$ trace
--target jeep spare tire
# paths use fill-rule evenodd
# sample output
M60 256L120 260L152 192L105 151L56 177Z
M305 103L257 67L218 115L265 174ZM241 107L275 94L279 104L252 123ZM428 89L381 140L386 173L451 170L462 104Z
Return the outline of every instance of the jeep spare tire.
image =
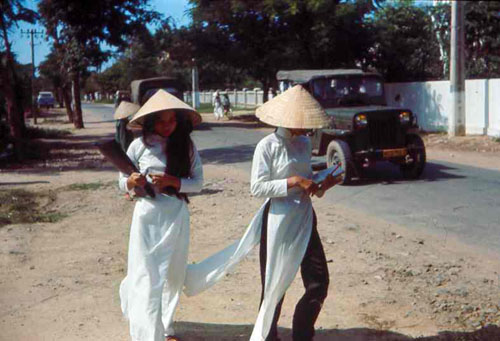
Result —
M426 154L424 142L420 136L416 134L408 134L406 137L406 146L408 150L410 156L413 161L411 163L405 164L400 165L400 169L404 178L407 179L416 179L420 177L425 167L426 159Z
M329 143L327 149L326 158L327 166L328 168L332 167L341 163L344 170L342 178L344 180L339 184L346 185L350 183L353 175L352 156L349 146L346 142L339 140L334 140Z

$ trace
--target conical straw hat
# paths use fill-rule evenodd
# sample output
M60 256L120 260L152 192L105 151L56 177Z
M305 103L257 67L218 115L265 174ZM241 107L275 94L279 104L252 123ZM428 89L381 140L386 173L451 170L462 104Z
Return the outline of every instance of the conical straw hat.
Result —
M330 120L321 106L315 98L305 89L300 85L296 85L265 103L256 110L256 116L263 122L273 126L296 129L308 129L325 128L329 126Z
M146 116L152 114L161 112L167 110L181 111L187 115L191 121L193 126L195 126L201 123L202 119L198 112L190 106L165 90L159 89L139 110L133 117L127 126L133 129L142 127Z
M121 101L114 114L114 119L117 120L125 118L134 114L140 109L140 106L136 104L126 101Z

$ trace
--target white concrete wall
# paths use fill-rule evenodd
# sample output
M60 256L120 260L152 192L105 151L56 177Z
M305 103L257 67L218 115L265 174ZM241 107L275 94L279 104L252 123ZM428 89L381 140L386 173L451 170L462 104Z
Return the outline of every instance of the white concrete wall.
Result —
M479 80L467 80L465 84L466 118L466 135L483 135L487 133L487 126L488 122L487 118L488 100L488 80L483 79Z
M386 97L388 105L408 108L417 114L420 127L427 131L447 131L449 113L451 109L451 101L449 81L433 81L429 82L391 83L385 84ZM466 91L466 133L472 135L480 135L487 134L491 136L500 136L500 79L481 79L479 80L467 80L465 85ZM399 102L394 99L398 94L400 98Z
M385 84L387 105L408 108L417 114L419 127L427 131L446 131L448 123L448 113L450 109L449 94L449 81L435 81L431 82L392 83ZM399 95L400 100L396 101L396 95Z
M227 93L232 106L246 107L250 108L254 108L262 104L263 104L263 96L264 92L260 89L248 89L238 90L229 90L219 91L221 95ZM212 103L212 97L215 90L210 90L206 91L200 91L200 103ZM190 96L190 92L185 92L184 95L185 100L189 100ZM267 97L272 98L272 94L270 91Z

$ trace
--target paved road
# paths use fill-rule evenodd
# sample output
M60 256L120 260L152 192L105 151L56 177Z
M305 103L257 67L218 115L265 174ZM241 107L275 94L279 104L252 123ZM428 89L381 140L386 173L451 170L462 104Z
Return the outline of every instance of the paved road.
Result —
M90 124L105 121L113 121L114 106L111 104L98 104L82 103L82 108L84 115L84 123Z
M378 217L388 221L416 229L422 228L447 236L455 236L467 243L477 245L483 248L500 253L500 172L438 161L430 160L421 179L416 181L406 181L402 179L397 168L390 164L377 166L373 171L368 172L368 178L352 186L340 186L325 195L325 199ZM193 137L205 163L232 165L244 169L249 175L254 146L259 140L273 130L256 128L236 122L227 124L203 124L201 128L194 132ZM110 107L86 106L94 112L102 114L104 120L109 117Z

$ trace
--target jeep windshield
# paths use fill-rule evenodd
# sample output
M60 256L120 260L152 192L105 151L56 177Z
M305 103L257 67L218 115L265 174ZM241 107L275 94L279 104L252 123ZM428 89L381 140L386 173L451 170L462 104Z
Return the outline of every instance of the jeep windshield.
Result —
M341 75L337 76L316 78L312 80L312 91L314 96L323 106L328 108L335 107L373 105L385 105L384 93L383 88L383 83L381 79L375 76L349 75Z

